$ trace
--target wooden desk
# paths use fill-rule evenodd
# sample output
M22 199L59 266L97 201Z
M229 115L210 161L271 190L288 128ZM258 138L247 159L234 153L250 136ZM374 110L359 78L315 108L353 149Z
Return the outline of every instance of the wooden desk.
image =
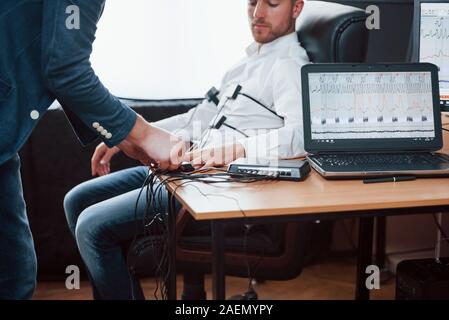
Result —
M265 222L274 221L297 221L335 219L354 217L360 217L359 245L356 287L356 299L369 299L369 292L365 287L366 267L371 264L372 254L374 217L403 214L431 213L449 211L449 179L422 179L406 182L371 184L363 184L362 180L328 181L313 171L305 182L287 182L275 181L250 184L236 184L208 185L195 182L177 189L175 196L196 220L210 220L212 229L213 271L213 299L225 299L224 245L223 226L226 222L245 219L246 223L261 220ZM449 132L444 132L445 147L443 151L449 153ZM171 193L177 185L173 184L168 187ZM449 118L443 118L443 123L449 124ZM174 287L173 274L170 287ZM170 294L176 298L176 290ZM172 258L175 251L172 247Z

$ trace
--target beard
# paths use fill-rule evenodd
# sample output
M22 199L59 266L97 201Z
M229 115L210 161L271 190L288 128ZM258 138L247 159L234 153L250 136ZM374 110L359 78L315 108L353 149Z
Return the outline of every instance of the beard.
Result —
M271 42L293 31L292 27L295 20L291 19L284 25L279 26L276 28L272 28L274 27L270 24L264 21L256 20L251 22L251 31L254 39L257 43L264 44Z

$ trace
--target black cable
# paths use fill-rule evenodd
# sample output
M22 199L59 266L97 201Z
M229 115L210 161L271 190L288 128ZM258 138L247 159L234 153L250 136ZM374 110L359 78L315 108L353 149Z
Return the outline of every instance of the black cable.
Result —
M229 100L229 99L230 98L226 97L225 101L219 109L215 117L211 123L212 123L206 131L202 134L200 139L198 148L200 149L204 147L207 143L210 137L210 134L212 130L215 126L219 116L225 107ZM204 138L204 143L203 141ZM206 133L206 137L205 135Z
M437 216L436 218L436 214L432 214L435 223L440 232L443 236L445 241L449 244L449 239L444 230L438 221Z
M248 138L249 136L242 131L226 123L223 123L223 125L241 134L245 137Z
M139 193L136 201L134 213L135 225L135 233L132 241L130 246L131 250L133 250L139 233L138 230L138 221L137 216L138 204L143 191L149 180L150 176L147 176L143 183ZM132 275L129 275L130 281L130 288L131 292L132 300L135 300L133 285L133 280L131 276ZM128 265L129 259L127 259L127 263L129 271L135 276L135 262L134 264L130 266ZM137 256L138 257L140 257L140 251L136 252Z
M240 92L238 93L243 96L251 100L262 107L276 116L282 120L285 118L279 115L273 110L269 108L265 105L256 99L252 97L247 94Z
M176 206L175 201L175 196L179 188L185 186L190 186L195 188L205 197L215 196L227 198L235 201L245 219L244 224L248 226L246 214L240 206L238 200L232 197L220 194L207 194L191 183L198 182L209 184L215 184L235 182L244 183L251 183L266 180L273 180L277 177L245 173L237 174L229 174L223 169L212 168L221 172L217 173L207 173L211 168L207 168L194 171L193 173L175 172L151 171L146 178L138 195L135 206L134 218L136 223L135 232L131 246L133 248L136 242L137 238L141 233L138 226L138 204L144 190L145 190L145 206L142 219L143 236L148 236L152 248L153 256L156 268L155 273L155 277L156 285L154 293L154 298L158 300L157 293L160 289L162 299L168 298L168 291L166 285L169 275L168 271L173 263L170 258L168 247L170 241L167 241L169 234L168 225L169 213L173 213ZM166 188L167 184L180 182L174 189L168 197L167 206L164 206L163 195ZM151 230L155 230L159 238L159 246L155 245L156 238L152 235ZM135 268L135 262L130 268L134 274ZM132 285L132 279L130 278L132 294L134 300L134 295ZM141 253L137 247L137 258L139 258ZM250 282L254 278L249 270ZM155 250L156 246L160 250Z
M159 219L162 214L160 211L166 211L164 210L160 210L156 204L158 202L159 206L162 204L162 200L156 201L158 192L153 189L157 179L156 172L150 172L144 182L136 200L134 216L136 226L135 229L135 234L130 248L134 248L138 235L140 234L138 226L138 215L137 213L139 201L145 188L146 188L146 205L144 209L144 213L142 220L143 234L149 236L148 238L151 244L153 254L157 254L155 243L149 232L149 227L151 227L155 221ZM157 292L159 288L159 275L164 263L164 256L158 257L154 255L153 256L156 268L155 273L156 286L154 294L156 300L157 298ZM134 293L132 285L133 283L130 277L131 292L134 300ZM161 237L165 237L165 230L159 229ZM153 216L151 221L149 221L149 215L151 208L152 210ZM135 275L135 264L129 267ZM137 248L137 258L140 257L141 252ZM157 185L156 190L160 190L163 186Z
M155 249L155 240L150 234L150 228L146 226L151 226L158 216L158 211L153 209L153 219L147 224L147 219L149 212L153 207L152 205L154 193L153 191L154 185L154 181L156 176L154 172L151 172L149 175L150 179L147 187L146 198L146 204L142 221L143 226L143 230L144 236L146 236L150 243L152 250L153 256L152 254L154 265L156 266L159 260L157 255L157 251ZM158 272L156 268L155 273L155 290L153 294L155 299L158 300L157 293L159 286L158 279Z
M194 181L184 181L184 182L176 186L176 187L172 193L171 198L173 202L173 200L178 188L185 186L189 186L193 187L204 196L206 197L211 196L219 196L234 200L237 204L242 214L245 218L246 219L247 217L245 213L240 206L237 199L228 196L216 194L206 194L200 190L197 186L190 184ZM201 182L206 183L222 183L222 181L208 181L203 179L204 177L208 177L212 176L215 177L223 175L224 174L212 174L206 175L202 174L204 175L199 175L201 178ZM249 255L245 254L247 258L248 276L250 278L250 282L252 282L253 277L251 277L250 267L249 266L248 256ZM188 178L193 180L197 180L198 177L196 177L192 174L188 174ZM257 179L258 182L261 179ZM230 181L226 181L224 182L228 182ZM240 180L241 182L241 179L237 179ZM244 225L247 226L247 224ZM253 178L255 177L250 177ZM256 270L258 269L257 267Z
M256 278L257 272L263 259L265 258L266 254L265 246L263 246L264 249L262 254L259 258L254 267L254 272L249 274L249 283L248 290L249 292L252 288L254 291L252 283L255 278ZM271 244L270 243L270 242L265 235L260 232L255 234L256 236L257 234L260 236L265 240L267 245Z
M263 255L256 264L256 266L254 274L252 276L248 252L247 247L247 242L248 236L252 227L252 225L245 223L244 224L245 229L244 238L244 249L245 259L249 281L248 290L249 292L252 288L253 290L252 283L252 282L258 269L258 267L261 261L265 255L265 250ZM193 185L190 185L193 187L197 189L203 196L207 197L211 195L214 196L220 196L234 200L237 204L242 214L245 218L246 221L247 217L245 213L238 203L238 200L232 197L222 195L210 194L206 194L203 192L197 187ZM177 186L174 191L173 194L175 194L177 189L182 186L187 186L192 181L187 181Z
M442 130L449 132L449 129L447 129L443 127Z
M157 292L158 292L160 286L162 299L167 298L165 287L163 271L166 264L166 254L167 250L162 246L166 243L160 241L168 236L166 230L163 226L162 228L160 223L154 224L155 221L165 221L160 217L166 215L166 209L163 205L162 197L163 185L158 182L158 175L156 172L152 172L149 176L150 178L147 187L147 203L145 209L144 216L142 221L144 230L144 235L147 235L152 247L154 265L156 266L155 273L155 278L156 286L153 294L156 300L158 300ZM150 227L155 229L157 237L151 236ZM153 215L151 221L149 219L149 215L150 211ZM159 238L159 247L154 244L158 239ZM163 279L160 285L159 281L160 277ZM155 251L157 247L159 250Z
M156 273L156 277L161 279L160 284L161 299L167 299L168 295L166 284L167 279L168 275L168 271L170 266L170 262L167 255L169 250L167 249L168 243L167 239L168 239L168 214L171 213L170 206L164 207L164 203L162 200L164 189L165 184L159 180L158 184L155 189L151 190L154 194L152 206L155 208L159 206L159 210L161 211L165 218L159 221L163 222L156 225L159 226L158 234L160 235L159 247L160 251L160 255L158 258L159 263L157 264Z

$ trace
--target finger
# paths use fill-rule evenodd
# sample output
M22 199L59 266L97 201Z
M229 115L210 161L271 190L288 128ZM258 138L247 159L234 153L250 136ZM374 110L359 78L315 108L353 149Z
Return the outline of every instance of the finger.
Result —
M176 170L181 166L177 164L172 164L166 169L169 171L174 171Z
M185 154L183 158L183 162L189 162L193 160L194 158L194 154L193 152L189 152Z
M96 173L96 168L95 168L93 160L91 158L91 175L94 177L95 176L97 172Z
M98 170L99 171L99 175L102 176L104 176L106 174L105 171L105 166L100 166Z
M91 164L92 174L93 176L97 173L99 162L102 157L104 153L105 152L102 152L100 148L97 147L91 159Z
M138 158L138 162L139 160L143 165L148 166L154 167L153 166L157 167L158 165L155 161L151 159L147 156L143 156L142 158L142 156Z
M159 162L161 163L157 163L156 167L159 169L164 171L169 169L169 165L171 165L167 162Z
M93 159L91 159L91 175L94 176L97 174L97 165L95 160Z
M114 155L113 152L109 151L107 152L106 152L100 161L101 164L105 165L109 163L110 163L110 161L113 155Z
M201 157L199 157L194 159L190 162L194 168L198 168L202 167L202 166L204 162L203 162Z
M177 143L171 148L169 156L170 156L170 160L169 167L173 165L180 164L184 161L185 161L185 156L187 149L187 145L186 141L180 141Z
M193 150L195 151L187 152L184 157L184 158L186 162L190 162L194 159L200 156L201 154L201 150Z
M104 176L108 174L108 172L107 165L103 165L102 167L101 165L101 176Z
M212 158L206 162L204 166L204 167L208 168L206 167L215 167L217 166L216 159L214 158Z
M152 169L157 169L157 164L155 163L150 163L148 166Z
M198 165L202 165L206 163L208 161L213 158L213 153L208 149L202 149L204 150L199 150L196 155L192 161L192 163L194 163Z
M153 163L151 163L147 165L150 170L153 171L157 170L158 169L157 164Z
M99 164L97 162L93 162L91 167L93 168L91 168L92 172L92 176L96 176L99 175Z

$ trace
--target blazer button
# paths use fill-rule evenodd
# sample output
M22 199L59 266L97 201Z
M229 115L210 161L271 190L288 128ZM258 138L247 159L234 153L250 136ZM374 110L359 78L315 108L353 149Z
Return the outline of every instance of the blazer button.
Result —
M108 132L107 130L103 130L101 133L101 135L106 136Z
M30 116L32 120L37 120L39 117L39 112L36 110L34 110L30 112Z
M94 129L96 129L101 125L97 122L94 122L92 125Z
M99 126L98 128L97 126L97 131L100 133L105 129L101 126Z
M111 133L107 133L105 137L107 138L105 139L109 139L108 140L112 138L112 134Z

